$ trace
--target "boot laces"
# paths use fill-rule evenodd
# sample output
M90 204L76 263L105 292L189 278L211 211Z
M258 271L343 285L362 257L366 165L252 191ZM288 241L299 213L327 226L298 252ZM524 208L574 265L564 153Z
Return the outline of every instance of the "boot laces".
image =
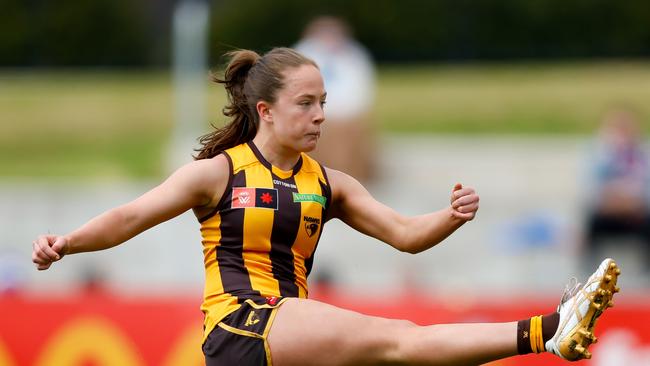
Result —
M565 289L560 302L560 306L576 295L579 291L582 284L577 281L577 278L573 277L567 285L565 285ZM559 312L559 308L558 306L558 310Z

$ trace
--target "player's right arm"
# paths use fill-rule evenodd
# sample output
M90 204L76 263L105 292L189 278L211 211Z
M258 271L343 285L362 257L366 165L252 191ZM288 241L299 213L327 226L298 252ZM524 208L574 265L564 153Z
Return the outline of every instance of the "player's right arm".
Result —
M211 159L207 159L191 162L180 168L162 183L131 202L112 209L92 219L79 228L66 235L41 235L33 243L32 260L40 271L46 269L55 261L67 254L103 250L120 244L156 225L179 215L192 208L199 210L209 210L216 205L224 191L228 180L229 166L225 157L221 155Z

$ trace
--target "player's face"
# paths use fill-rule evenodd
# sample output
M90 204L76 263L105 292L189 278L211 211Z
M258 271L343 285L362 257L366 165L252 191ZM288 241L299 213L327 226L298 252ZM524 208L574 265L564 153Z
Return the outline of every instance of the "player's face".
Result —
M325 119L323 109L325 102L326 94L322 77L319 70L311 65L303 65L296 68L289 69L284 72L284 88L278 92L276 102L270 107L273 118L273 130L279 143L296 151L301 152L311 151L315 148L321 132L321 125Z

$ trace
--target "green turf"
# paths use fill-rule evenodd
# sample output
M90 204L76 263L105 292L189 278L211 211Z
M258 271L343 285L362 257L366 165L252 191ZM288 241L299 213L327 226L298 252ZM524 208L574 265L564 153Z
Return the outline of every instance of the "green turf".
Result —
M157 178L164 174L164 156L171 130L174 111L171 77L166 72L68 71L62 72L0 70L0 177L55 177L93 179L118 178ZM459 65L384 66L379 69L377 106L373 116L382 133L557 134L589 134L594 131L604 111L612 105L623 104L640 111L647 132L650 115L650 64L638 62L593 62L595 63ZM220 111L224 103L224 94L219 86L213 85L209 87L209 106L206 112L211 122L222 123Z
M396 132L467 133L531 133L590 134L597 127L604 112L609 108L616 105L628 106L637 110L646 123L650 118L650 64L640 63L548 64L529 64L514 65L420 66L407 69L396 67L382 69L378 97L380 107L377 114L383 130Z
M29 73L3 73L0 77L0 160L1 174L6 176L103 177L119 178L126 177L149 177L159 175L163 164L160 156L169 136L173 112L171 83L169 77L159 74L145 73L54 73L33 72Z

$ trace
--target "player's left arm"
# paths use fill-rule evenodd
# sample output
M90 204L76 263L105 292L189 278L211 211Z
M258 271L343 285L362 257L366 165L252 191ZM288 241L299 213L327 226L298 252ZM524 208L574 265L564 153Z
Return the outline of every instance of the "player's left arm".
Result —
M358 181L346 174L332 169L326 169L332 191L332 200L331 217L339 218L354 229L385 242L402 252L417 253L430 248L439 243L451 234L466 222L472 220L475 216L479 206L479 198L474 189L457 184L453 187L449 206L440 210L427 214L409 217L400 214L391 208L374 199L371 195Z

